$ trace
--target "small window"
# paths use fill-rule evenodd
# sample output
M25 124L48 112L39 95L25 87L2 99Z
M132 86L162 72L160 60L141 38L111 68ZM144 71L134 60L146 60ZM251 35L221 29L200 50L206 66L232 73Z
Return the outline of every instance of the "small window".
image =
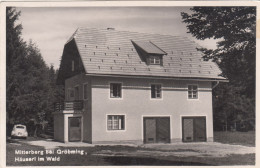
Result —
M188 85L188 98L191 99L198 99L198 89L197 85Z
M68 88L66 93L67 97L67 100L69 100L70 96L70 88Z
M25 127L23 126L16 126L16 128L21 129L25 129Z
M74 60L72 60L72 71L74 71Z
M70 120L70 127L80 127L80 118L76 117L71 117L73 118L70 118L69 122Z
M107 118L107 130L124 130L125 128L125 116L123 115L108 115Z
M87 93L87 86L89 85L85 84L83 86L83 92L84 90L83 97L85 99L87 99L88 98Z
M121 98L122 97L121 92L121 83L110 83L110 97L113 98Z
M150 64L153 65L160 65L161 64L161 60L159 56L150 56L149 60L150 58Z
M70 95L70 97L74 97L74 90L73 89L69 89Z
M162 97L161 90L161 85L159 84L152 84L151 87L151 98L161 98Z
M79 100L79 86L75 86L77 87L74 87L75 91L74 96L75 96L75 100Z

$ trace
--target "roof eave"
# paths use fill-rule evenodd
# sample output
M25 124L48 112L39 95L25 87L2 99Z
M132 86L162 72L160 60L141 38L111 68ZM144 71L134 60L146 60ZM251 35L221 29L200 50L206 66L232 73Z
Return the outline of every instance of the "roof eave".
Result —
M229 80L227 79L211 78L194 77L176 77L160 76L153 76L137 75L130 75L114 74L105 74L89 73L85 73L86 76L109 77L115 77L130 78L128 77L135 78L145 78L162 79L167 79L184 80L189 80L206 81L214 81L225 82L229 82Z

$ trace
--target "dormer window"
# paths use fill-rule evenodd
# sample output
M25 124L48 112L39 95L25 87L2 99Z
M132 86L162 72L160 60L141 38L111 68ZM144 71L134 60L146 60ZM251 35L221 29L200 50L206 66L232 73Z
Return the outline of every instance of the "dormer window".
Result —
M140 59L148 65L163 65L163 56L168 54L162 50L159 46L150 41L132 41L133 44L136 50L140 57Z
M161 58L158 56L150 56L149 59L150 61L150 65L160 65L161 63Z

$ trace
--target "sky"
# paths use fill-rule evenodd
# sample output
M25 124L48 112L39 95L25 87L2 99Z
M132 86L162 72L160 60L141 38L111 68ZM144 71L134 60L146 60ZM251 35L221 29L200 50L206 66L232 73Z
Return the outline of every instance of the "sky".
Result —
M54 65L55 69L59 68L61 56L63 51L64 45L71 35L75 32L78 27L103 28L114 28L117 30L124 30L138 32L152 33L185 36L196 42L202 46L208 48L216 48L216 42L213 40L198 41L187 32L186 24L182 22L181 16L180 12L190 12L189 7L25 7L16 9L22 12L18 22L22 24L23 28L22 34L22 38L26 41L32 40L37 45L41 52L43 58L48 66Z

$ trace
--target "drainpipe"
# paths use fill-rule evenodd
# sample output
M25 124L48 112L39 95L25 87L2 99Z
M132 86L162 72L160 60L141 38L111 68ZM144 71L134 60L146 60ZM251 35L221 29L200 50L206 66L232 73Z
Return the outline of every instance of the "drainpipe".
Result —
M219 81L217 81L217 83L212 87L212 91L219 83Z

